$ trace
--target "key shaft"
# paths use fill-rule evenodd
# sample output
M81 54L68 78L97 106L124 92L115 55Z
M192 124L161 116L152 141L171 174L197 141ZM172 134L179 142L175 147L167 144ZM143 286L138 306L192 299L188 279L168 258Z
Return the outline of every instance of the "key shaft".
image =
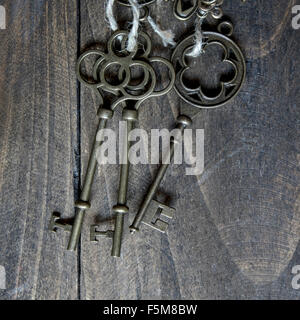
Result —
M83 220L84 220L85 212L90 206L89 202L91 189L93 182L97 165L97 157L96 159L97 150L102 143L101 139L97 139L97 133L101 130L105 129L107 122L107 120L112 118L113 113L111 110L107 109L100 108L98 113L99 121L97 132L94 141L93 147L90 156L88 164L87 171L82 190L80 196L80 201L76 202L75 206L78 210L73 224L71 233L68 245L68 250L72 251L76 250L79 240L81 232Z
M121 164L120 175L120 179L118 195L118 203L113 209L116 214L115 219L115 225L113 241L111 256L115 257L120 257L121 253L121 248L124 226L124 215L128 213L129 209L127 206L127 200L128 180L130 164L128 159L129 147L129 141L128 137L133 127L133 122L138 121L138 113L136 110L124 109L123 112L123 120L127 120L127 130L125 140L123 144L123 157L125 161Z
M139 230L139 227L143 220L151 202L153 199L164 177L169 166L169 164L161 164L156 176L150 187L144 200L134 220L132 225L130 227L130 233L134 233ZM189 117L181 115L177 119L177 124L176 129L179 129L182 135L183 130L193 122ZM170 142L170 147L169 152L170 162L173 160L175 147L175 142L173 138Z

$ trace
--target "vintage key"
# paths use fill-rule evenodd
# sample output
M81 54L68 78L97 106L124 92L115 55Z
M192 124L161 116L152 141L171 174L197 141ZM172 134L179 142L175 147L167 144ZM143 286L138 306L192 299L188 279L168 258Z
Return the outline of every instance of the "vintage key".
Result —
M53 213L51 219L49 227L50 230L56 232L57 228L63 229L66 231L70 231L71 233L67 249L73 251L76 249L79 239L82 227L82 224L86 210L90 208L90 204L89 201L91 188L93 181L97 165L96 154L98 148L101 144L101 142L97 141L95 136L94 143L89 160L86 175L80 196L80 200L75 202L75 208L78 209L73 225L68 224L63 222L58 213ZM103 99L100 93L97 93L101 101L101 105L98 111L99 122L97 132L102 129L106 127L107 120L111 119L113 115L113 110L103 108ZM80 66L82 62L85 58L91 54L97 54L99 53L93 50L88 54L83 54L79 59L77 63L76 70L79 81L93 88L97 88L97 84L90 83L83 79L80 73Z
M171 219L173 217L174 209L170 208L165 205L160 208L159 202L153 200L154 197L167 170L169 166L168 162L160 165L160 167L154 180L150 187L146 196L140 208L138 213L135 218L133 223L130 227L131 234L139 230L140 223L142 222L153 228L162 232L165 232L167 228L166 221L162 229L158 224L154 223L148 223L153 219L153 215L158 209L162 209L160 214L163 215L169 213L167 216ZM185 128L191 124L191 119L186 116L179 116L177 119L178 125L175 127L182 133ZM172 161L174 154L175 145L176 141L171 139L170 144L170 148L167 157ZM154 204L156 210L148 210L149 206Z
M140 32L139 37L143 38L143 47L142 54L140 48L136 47L135 51L130 53L125 51L125 45L128 35L128 31L117 31L112 36L109 41L107 46L108 50L107 54L97 51L101 58L96 61L93 68L93 78L99 81L96 86L103 91L115 94L118 98L112 104L110 108L112 112L120 104L123 108L123 114L122 119L127 122L127 134L131 131L134 122L138 121L138 111L140 106L146 99L163 95L170 91L173 88L175 80L175 72L173 66L168 60L158 57L149 57L151 50L151 39L147 34ZM119 190L118 195L118 203L113 208L115 215L115 227L114 231L97 231L98 226L91 226L91 240L96 241L98 237L113 237L112 256L120 258L122 238L124 225L124 215L130 210L127 206L127 193L129 169L128 152L129 147L128 134L125 140L124 151L125 163L121 164ZM157 62L164 64L168 68L170 76L170 80L167 87L159 91L155 90L157 81L155 72L151 64ZM106 72L111 65L119 66L118 80L121 82L115 85L107 81L106 76ZM143 71L143 79L136 85L131 84L132 76L132 69L139 66ZM121 50L117 50L115 45L118 39L122 39L121 44ZM96 52L92 50L83 55L85 57ZM81 76L81 81L87 82ZM88 85L95 86L95 84L90 84Z
M192 121L202 109L208 109L220 107L230 102L239 92L245 79L246 71L246 66L244 57L239 47L229 38L233 32L233 27L230 22L224 21L218 25L218 32L203 32L203 36L205 40L204 46L204 50L210 46L216 45L224 50L224 56L223 61L231 64L234 70L235 75L232 79L226 82L221 82L221 91L214 97L205 95L200 85L196 88L189 88L186 82L183 81L184 73L190 69L188 62L187 55L192 49L194 45L194 35L187 37L178 44L173 53L171 61L176 68L175 90L180 97L190 105L184 104L181 108L180 115L177 119L178 124L177 127L182 132L188 126L192 124ZM159 230L153 223L149 225L149 220L153 214L148 208L152 205L153 199L166 172L169 164L162 164L159 169L155 178L149 189L147 194L130 228L130 232L134 233L139 230L141 223L146 224ZM170 157L172 161L174 153L174 141L170 141ZM164 224L164 228L158 231L164 232L167 228Z

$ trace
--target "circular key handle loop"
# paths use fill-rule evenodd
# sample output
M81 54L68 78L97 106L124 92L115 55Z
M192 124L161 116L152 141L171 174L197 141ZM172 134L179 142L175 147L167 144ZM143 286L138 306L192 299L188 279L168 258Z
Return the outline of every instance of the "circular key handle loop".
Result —
M115 43L118 39L122 39L122 41L127 41L129 33L128 31L120 30L121 31L116 31L110 38L108 41L107 45L108 55L110 55L113 57L127 57L132 59L136 54L138 50L138 47L134 48L135 49L131 52L126 51L128 50L117 51L115 48Z
M135 58L147 58L150 54L152 49L152 45L151 38L147 34L143 32L139 32L138 37L138 39L143 39L145 40L142 47L144 51L140 52L139 53L139 48L137 48L137 52ZM146 69L143 69L144 73L144 79L137 85L128 85L128 89L131 90L140 90L144 88L147 84L150 76ZM121 51L126 50L127 40L128 36L127 38L123 37L121 44ZM119 70L119 79L120 81L123 77L123 70L121 67Z
M154 90L152 93L147 99L150 98L155 97L162 96L168 93L174 86L175 81L175 77L176 77L174 68L171 62L164 58L158 57L153 57L149 59L151 63L156 62L164 64L169 70L169 74L170 80L169 84L164 89L156 91ZM141 105L146 99L145 99L138 101L135 108L136 108L137 111Z
M146 62L145 61L133 60L129 65L129 69L136 66L140 67L144 70L147 70L143 73L147 74L148 72L150 81L148 81L147 85L149 85L148 89L142 93L136 93L141 91L139 90L129 90L131 89L127 85L118 89L121 91L126 101L127 100L142 100L150 96L153 92L155 88L156 84L156 75L154 70L152 66ZM129 93L129 91L133 92L137 92L134 94ZM129 76L130 74L130 69L129 71ZM130 82L130 77L129 80Z
M147 21L148 18L150 14L150 11L148 7L146 6L142 7L141 10L143 10L142 15L141 15L139 20L140 22L144 22Z
M150 55L152 48L152 43L151 39L149 35L142 31L139 31L138 36L137 42L138 44L140 43L143 50L141 53L138 46L134 52L135 52L135 58L148 58L149 54ZM123 34L127 37L123 37L121 43L121 48L122 52L125 52L126 51L127 41L129 33L128 31L116 31L117 37L121 34ZM144 41L145 39L144 43L141 41L139 41L143 39Z
M246 63L242 52L235 42L225 35L221 33L205 31L203 34L204 39L206 39L204 46L204 50L209 46L216 45L220 46L224 52L224 57L222 61L231 64L235 72L235 76L230 81L220 81L221 90L216 96L207 96L202 89L201 84L196 88L190 88L184 80L185 73L191 68L188 63L187 55L192 49L194 45L194 35L191 35L180 42L174 50L171 60L174 66L178 66L176 74L175 86L175 90L182 99L191 105L200 108L215 108L220 107L230 102L240 91L245 79L246 73ZM226 21L226 27L230 27L228 34L232 33L233 29L232 25ZM219 30L222 30L225 25L224 21L221 25Z
M89 81L86 77L82 75L81 70L81 66L84 61L89 57L94 55L100 57L97 61L96 63L98 63L105 60L106 56L107 55L98 50L91 49L81 54L79 58L78 59L76 66L76 71L77 79L83 84L92 89L96 89L102 87L102 85L98 80L97 82L97 77L93 77L94 81Z
M155 88L156 84L156 75L154 70L152 66L146 62L141 60L133 60L127 57L123 58L119 58L116 60L110 60L103 62L101 58L95 63L93 73L94 78L99 78L100 80L102 90L112 93L117 95L121 93L121 96L112 104L111 109L113 110L121 103L127 100L131 100L135 101L144 100L150 96L153 92ZM110 66L115 64L120 65L125 77L119 85L113 85L108 82L105 77L105 72ZM143 83L147 80L146 84L140 89L139 87L142 85L136 86L130 86L131 76L130 68L134 67L139 66L144 72L144 78L142 82ZM146 85L149 87L141 93L141 89L145 89ZM136 90L132 90L133 87Z
M102 88L105 90L110 92L120 90L128 85L131 79L130 69L128 65L125 63L121 61L108 60L99 70L99 75L101 84L103 84ZM108 82L105 76L107 69L114 65L121 67L125 76L121 82L120 84L113 85Z
M134 85L132 85L128 84L127 87L128 90L133 91L143 90L145 87L149 82L150 76L149 72L146 68L142 67L143 75L143 79L138 84ZM123 77L123 74L124 70L125 69L121 68L119 70L119 76L118 74L120 81ZM135 68L131 67L130 66L130 70ZM139 67L141 67L140 65Z

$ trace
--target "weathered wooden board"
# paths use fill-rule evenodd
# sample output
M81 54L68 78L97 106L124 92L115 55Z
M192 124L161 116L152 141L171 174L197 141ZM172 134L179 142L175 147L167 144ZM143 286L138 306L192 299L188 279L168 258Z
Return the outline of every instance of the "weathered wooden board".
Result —
M7 18L7 30L0 30L0 112L1 116L0 133L1 158L0 165L0 263L6 270L6 290L0 290L0 299L77 299L78 292L77 254L65 252L67 236L60 233L56 236L47 230L52 211L60 211L65 217L73 216L74 187L73 174L75 168L74 153L77 147L77 103L76 80L74 73L74 65L76 61L77 43L77 1L26 1L16 0L0 2L6 8Z
M59 211L67 218L74 215L73 201L78 195L78 173L83 179L97 124L96 113L100 102L94 93L76 83L74 68L79 47L81 51L94 44L103 48L111 33L104 17L105 1L26 1L0 1L7 8L8 21L7 30L0 30L0 138L0 265L5 266L7 277L7 290L0 290L1 299L300 299L300 292L291 288L292 266L300 264L299 161L299 76L296 67L299 62L299 32L291 28L291 8L297 1L225 1L224 10L235 25L234 38L243 50L247 61L247 78L245 86L234 102L224 108L202 112L194 121L193 128L205 128L205 172L198 177L185 175L185 165L173 165L168 172L161 187L161 198L167 196L177 211L167 235L162 235L143 227L142 232L133 237L126 233L121 259L110 258L111 240L104 240L96 245L89 242L89 227L96 222L103 225L103 229L113 228L111 207L116 204L119 175L118 165L108 165L99 168L92 192L92 206L85 220L80 246L77 253L66 252L67 235L59 231L55 236L47 231L51 211ZM139 126L148 131L152 128L172 128L182 102L173 92L164 97L145 102L140 112ZM131 168L128 196L131 223L158 166L139 165ZM170 3L162 2L161 6L151 6L152 15L163 27L175 30L177 40L192 29L192 21L186 23L178 22L173 16ZM159 38L146 26L153 39L155 55L170 57L171 51L160 45ZM119 25L127 28L126 19L130 18L130 10L117 8ZM110 125L117 131L121 113L118 109ZM163 69L158 69L159 76L163 79ZM207 82L213 78L207 71Z
M299 262L299 188L299 113L297 109L299 97L299 76L296 71L299 50L298 33L291 28L291 8L295 1L282 2L278 0L271 3L260 1L253 2L225 1L224 10L235 25L234 37L245 53L248 71L246 84L234 102L224 108L204 112L196 120L192 128L205 128L205 172L199 177L185 176L184 166L173 166L165 178L161 191L171 198L171 204L177 208L176 218L171 225L167 236L145 229L134 237L127 234L124 241L122 259L116 260L110 257L111 241L104 240L96 245L88 243L88 225L103 221L103 229L114 227L109 221L112 217L111 207L117 202L118 166L101 167L93 191L93 207L87 219L81 246L81 298L88 299L300 299L300 292L291 288L291 267ZM104 16L104 3L94 1L81 1L81 49L94 43L104 45L110 33L106 21L100 18ZM172 128L181 102L173 92L165 97L145 103L141 110L139 126L147 130L151 128ZM96 124L95 114L99 103L89 90L84 88L81 95L81 129L82 163L85 168ZM131 223L157 167L140 165L131 169L128 200L130 208L129 220ZM163 3L159 9L156 5L151 7L153 15L165 28L172 27L176 32L177 39L183 36L185 30L191 29L191 25L176 21L170 9L170 3ZM156 44L154 53L169 57L171 52ZM113 128L117 128L120 117L120 111L112 123ZM119 7L118 13L121 20L125 10ZM153 35L153 42L159 45L159 39Z

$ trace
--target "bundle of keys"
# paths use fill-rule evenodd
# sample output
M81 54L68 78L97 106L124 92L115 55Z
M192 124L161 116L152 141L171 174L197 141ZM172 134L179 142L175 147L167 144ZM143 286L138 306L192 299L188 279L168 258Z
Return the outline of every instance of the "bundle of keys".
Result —
M129 35L129 31L117 31L110 38L107 45L107 53L97 50L90 50L84 53L79 57L76 68L77 76L79 81L96 92L100 100L100 107L98 111L99 123L97 132L105 128L108 120L112 119L115 109L120 105L123 109L122 119L127 122L127 136L124 155L127 160L125 164L121 164L118 203L113 208L115 215L115 231L98 231L98 225L91 226L90 235L91 241L96 241L100 237L108 237L113 239L111 255L115 257L120 257L125 214L129 211L127 204L127 191L129 171L128 151L129 147L128 134L133 127L133 123L138 121L138 110L146 99L165 95L174 87L176 92L185 103L181 107L180 114L177 120L177 128L181 135L186 127L191 125L193 120L201 110L221 107L229 103L239 92L246 76L246 66L244 57L240 49L230 37L233 33L233 25L227 21L223 21L218 26L216 31L206 31L202 33L203 39L203 51L212 46L217 46L224 51L223 61L229 63L234 71L234 76L229 80L220 82L220 91L214 96L206 95L200 84L197 88L191 88L184 80L185 73L190 69L188 55L193 50L195 43L193 34L183 39L176 47L172 55L171 61L158 57L149 57L151 52L151 39L145 32L139 32L138 36L144 44L142 50L137 45L133 52L126 51L126 44ZM167 220L173 218L175 210L154 199L161 182L164 177L169 165L162 163L130 228L131 233L139 231L141 223L147 225L161 232L166 232L168 225ZM90 207L90 193L97 164L96 153L101 144L101 139L95 139L79 201L74 204L78 210L73 225L64 223L59 214L55 213L51 217L50 228L53 232L60 228L65 229L71 233L67 250L75 250L79 240L85 213ZM222 16L222 12L219 7L223 0L194 0L191 8L182 10L182 0L176 0L174 4L174 15L181 20L187 20L195 14L204 19L209 15L219 20ZM169 72L169 82L165 89L156 91L157 77L152 65L153 62L159 62L167 67ZM81 65L91 56L98 57L92 68L91 82L81 74ZM112 66L119 66L118 85L111 84L106 78L106 71ZM143 71L143 79L136 85L131 84L133 67L140 67ZM168 159L173 160L176 139L171 139ZM104 93L108 93L115 97L111 103L104 102ZM143 8L156 1L154 0L139 1ZM128 1L118 0L120 4L128 5ZM116 48L119 42L120 49Z
M151 50L151 39L147 34L140 32L139 37L143 39L143 49L141 53L138 47L132 52L128 52L124 50L129 31L117 31L110 38L107 45L107 54L98 50L90 50L84 53L79 57L76 68L77 76L79 81L96 92L100 100L100 107L97 115L99 119L98 132L106 127L107 121L113 117L114 111L120 105L123 109L122 119L127 122L127 134L132 130L133 123L138 121L138 110L145 100L149 98L161 96L169 92L173 87L175 79L175 74L173 66L168 60L158 57L149 57ZM99 137L95 141L90 157L86 175L82 190L80 196L80 200L75 203L75 206L78 210L73 225L67 224L62 221L57 213L53 213L49 228L55 232L59 227L71 232L70 238L68 246L68 250L75 250L79 240L85 213L86 210L90 208L90 192L94 177L97 164L96 153L101 144ZM129 169L128 152L129 143L127 135L127 147L125 145L124 156L127 159L126 164L121 164L120 180L117 205L112 208L115 213L115 230L111 231L101 232L96 230L96 226L92 226L92 232L91 237L94 241L98 236L113 238L112 252L112 256L116 257L120 257L124 218L124 214L128 213L129 209L126 204ZM151 64L155 62L164 64L168 68L170 77L169 83L164 89L157 91L156 89L157 79L155 71ZM92 82L82 75L81 71L81 67L85 60L92 56L98 57L93 66ZM118 78L118 84L111 84L106 78L106 71L113 66L119 67ZM136 85L132 84L132 74L135 67L141 68L143 72L143 79ZM108 107L103 98L105 92L114 95L115 99ZM117 50L117 43L121 40L121 50Z

